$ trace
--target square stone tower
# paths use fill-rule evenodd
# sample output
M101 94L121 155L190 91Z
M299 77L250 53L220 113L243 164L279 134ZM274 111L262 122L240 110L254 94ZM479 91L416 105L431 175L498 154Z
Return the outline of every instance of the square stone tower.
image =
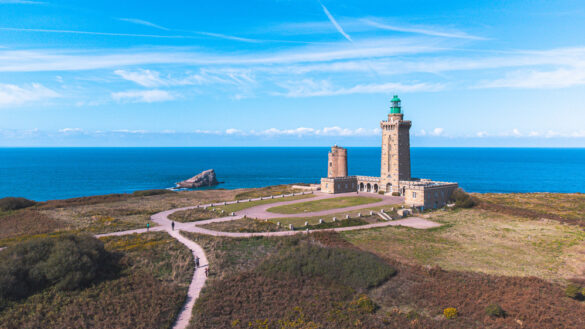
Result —
M339 147L336 145L331 148L331 150L328 154L328 178L341 177L345 177L348 175L347 156L347 149Z
M404 121L401 109L401 101L395 94L391 102L391 109L388 117L388 121L382 121L380 125L382 132L382 147L380 189L389 192L402 192L400 189L400 181L406 181L411 179L410 156L410 146L409 133L411 126L411 121Z

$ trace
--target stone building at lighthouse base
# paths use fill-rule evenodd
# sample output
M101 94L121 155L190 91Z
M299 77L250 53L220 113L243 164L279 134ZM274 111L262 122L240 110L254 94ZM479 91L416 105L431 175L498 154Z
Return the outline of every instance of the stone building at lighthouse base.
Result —
M411 178L410 143L409 132L412 122L403 120L400 98L394 96L387 121L382 121L380 125L382 132L381 173L380 177L364 176L348 176L347 163L347 150L336 145L329 151L328 168L328 177L321 179L321 191L332 194L337 193L358 192L387 194L404 197L405 204L409 206L427 208L437 208L445 206L448 202L454 190L458 188L458 183L432 181L428 179Z

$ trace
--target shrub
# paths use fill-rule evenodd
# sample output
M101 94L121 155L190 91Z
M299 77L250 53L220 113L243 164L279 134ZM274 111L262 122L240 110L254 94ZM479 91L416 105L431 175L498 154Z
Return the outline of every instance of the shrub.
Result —
M573 283L571 283L566 287L565 291L565 295L570 298L578 300L582 300L584 296L582 289L582 287L577 284Z
M164 189L152 189L150 190L146 190L134 191L133 194L135 196L146 196L161 195L165 194L176 193L175 191Z
M493 303L493 304L488 305L485 310L486 314L493 317L505 317L506 313L499 304L497 304Z
M374 312L377 308L377 306L367 295L363 294L361 294L355 303L359 311L370 314Z
M476 202L474 198L463 190L464 189L458 188L452 193L450 200L450 201L455 203L455 207L460 208L471 208L476 205Z
M3 211L16 210L25 208L30 207L36 204L36 202L32 200L30 200L20 197L7 197L0 199L0 210Z
M452 307L448 307L450 308L445 308L443 312L444 316L448 319L454 319L457 317L458 313L457 309Z
M326 248L305 244L285 250L279 254L266 260L258 268L259 272L278 277L285 274L295 277L321 277L329 281L335 281L352 287L356 289L365 289L377 286L384 282L396 273L395 269L373 254L357 250L336 248Z
M96 279L104 270L109 269L113 256L106 251L101 241L89 235L64 235L56 237L36 239L9 247L0 254L0 299L13 300L22 298L49 287L53 286L61 290L74 290L86 286Z
M400 192L392 192L392 196L400 196L401 195Z

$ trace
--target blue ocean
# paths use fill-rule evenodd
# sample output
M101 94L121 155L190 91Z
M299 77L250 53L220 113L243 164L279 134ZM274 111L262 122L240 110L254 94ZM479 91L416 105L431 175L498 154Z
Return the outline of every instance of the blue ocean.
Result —
M222 184L216 187L230 189L292 183L317 183L321 177L326 176L328 147L222 147L218 148L0 148L0 197L19 196L39 201L114 193L126 193L138 190L174 187L174 183L191 177L204 170L213 168ZM485 148L412 148L412 177L429 178L434 180L458 182L465 190L472 192L585 192L585 149ZM349 147L348 151L349 175L379 175L380 147Z

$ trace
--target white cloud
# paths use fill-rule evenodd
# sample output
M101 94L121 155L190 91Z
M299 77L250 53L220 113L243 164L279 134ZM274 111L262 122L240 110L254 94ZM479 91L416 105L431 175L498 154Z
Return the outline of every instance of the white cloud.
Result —
M574 86L585 85L585 62L583 66L579 66L567 68L560 68L555 70L549 71L527 70L517 71L510 73L504 78L481 83L478 88L511 88L534 89L548 89L565 88Z
M37 102L48 99L60 97L58 93L37 83L33 83L29 85L19 86L11 84L0 84L0 107L4 107L20 105L27 103Z
M444 128L434 128L432 132L430 133L429 134L429 135L434 136L442 136L444 132Z
M226 129L225 132L228 135L240 134L244 132L243 131L238 129L232 128L228 128L230 129Z
M46 4L46 2L35 1L25 0L0 0L0 4Z
M79 133L83 132L83 129L81 128L64 128L59 130L60 133Z
M126 80L134 82L142 86L147 87L154 87L163 86L168 84L167 82L160 78L160 72L142 69L140 69L137 71L129 71L120 69L113 72Z
M352 42L352 39L351 38L343 29L331 14L327 8L322 4L321 5L323 10L326 15L330 21L334 26L337 31L346 39L351 42Z
M150 103L167 101L174 100L175 96L166 91L162 90L158 90L154 89L156 90L132 91L116 92L111 94L112 98L116 101L120 102L141 103Z
M512 131L512 135L513 135L517 137L523 136L522 135L522 134L518 129L514 128Z
M358 94L384 94L398 92L436 91L442 90L443 86L438 84L417 83L410 85L399 83L365 84L361 85L357 85L350 87L334 87L329 80L324 80L316 81L312 79L304 79L300 81L290 81L279 85L288 91L281 93L274 93L277 95L283 95L287 97L303 97L326 96Z
M487 137L488 135L488 133L484 131L477 132L477 137L482 138Z
M440 30L435 27L430 28L428 27L421 27L399 26L385 24L369 19L364 19L363 22L369 25L380 29L394 31L399 32L403 32L442 37L453 38L483 40L484 38L475 36L462 32L458 31L450 32Z
M118 18L118 20L128 22L135 24L151 27L162 30L169 31L169 29L165 27L161 26L145 20L132 18Z

